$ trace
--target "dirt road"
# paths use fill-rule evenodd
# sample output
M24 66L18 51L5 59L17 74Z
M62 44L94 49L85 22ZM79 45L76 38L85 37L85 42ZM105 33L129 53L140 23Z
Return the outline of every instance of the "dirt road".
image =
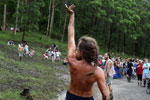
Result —
M128 83L126 79L115 79L114 78L113 83L112 87L113 85L114 100L150 100L150 94L147 94L146 92L146 88L145 88L138 86L137 85L137 80L132 80L131 83ZM97 84L95 84L94 88L93 92L94 90L94 99L97 100L102 100L101 95L97 86ZM60 94L58 98L54 100L65 100L65 95L66 91L64 92L61 94Z
M140 86L137 85L137 80L132 80L131 83L128 83L126 79L114 79L113 82L113 86L112 84L113 88L114 100L150 100L150 94L147 94L146 92L146 88L144 88ZM102 100L101 97L100 93L98 89L97 85L95 85L94 90L94 96L95 100Z

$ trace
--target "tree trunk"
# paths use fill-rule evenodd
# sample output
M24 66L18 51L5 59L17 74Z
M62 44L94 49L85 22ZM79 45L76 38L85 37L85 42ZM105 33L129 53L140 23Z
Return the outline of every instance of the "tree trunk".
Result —
M61 20L62 16L62 13L60 13L60 17L59 24L59 29L61 27L62 19Z
M120 50L120 30L119 32L118 39L118 44L117 51L119 54Z
M51 9L51 0L50 0L49 5L49 10L48 21L47 28L46 37L48 37L49 33L49 27L50 21Z
M107 25L106 26L107 22L105 23L103 19L104 24L103 22L103 29L102 33L103 37L102 35L102 40L104 44L105 45L103 45L106 50L106 36L105 29Z
M63 19L61 19L64 14L63 10L64 11L63 9L65 8L62 6L61 7L60 10L61 8L60 15L59 26L57 27L61 28L62 20ZM67 4L69 0L65 0L64 2L61 3Z
M18 0L17 9L16 21L15 30L14 34L16 35L16 32L18 28L17 27L18 19L18 15L19 3L20 0Z
M123 52L125 53L126 41L126 35L124 31L123 33Z
M24 41L25 32L25 28L23 31L22 37L22 41Z
M3 25L2 30L6 30L6 12L7 6L8 5L4 4L4 8L3 21Z
M149 35L148 37L149 30L148 28L148 30L145 41L144 48L144 55L142 56L146 57L147 49L147 43L148 39Z
M146 57L146 54L147 50L146 52L147 46L147 42L148 38L146 36L144 47L144 55L142 56Z
M64 25L63 33L62 37L62 41L63 43L65 33L66 27L67 17L67 13L66 15Z
M23 18L22 17L23 11L21 11L21 15L20 22L20 30L23 31L23 27L22 22L23 24Z
M113 24L111 24L110 36L109 39L108 48L108 52L110 52L111 44L113 31L113 26L112 28Z
M134 54L136 57L137 47L137 41L135 41L134 46Z
M53 10L52 8L52 14L50 27L50 36L51 38L52 28L53 28L54 16L55 4L55 0L53 0L53 8L52 6Z
M24 25L22 37L22 41L24 41L25 33L26 29L25 25ZM29 2L26 0L23 2L27 4Z

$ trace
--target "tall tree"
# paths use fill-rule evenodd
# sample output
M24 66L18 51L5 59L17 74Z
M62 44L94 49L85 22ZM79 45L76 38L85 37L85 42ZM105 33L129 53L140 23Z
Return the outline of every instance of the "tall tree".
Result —
M5 1L4 4L4 9L3 13L4 11L3 18L3 25L2 30L6 30L6 14L7 6Z
M18 17L19 13L18 15L19 11L18 13L19 5L20 0L17 1L17 2L16 15L16 19L15 26L15 30L14 34L16 35L16 32L18 28L17 25L18 27Z
M17 12L17 5L16 0L1 0L0 5L0 25L5 27L6 23L4 16L7 15L7 23L10 28L14 23L14 19L15 21L15 27L25 31L23 37L27 31L29 35L31 32L41 32L38 34L46 34L47 38L49 36L58 40L65 41L67 38L65 33L66 31L67 16L64 14L65 10L64 5L66 3L74 3L75 5L81 7L76 9L76 26L75 24L76 32L76 39L84 35L93 36L98 42L99 47L100 45L100 50L105 51L124 53L129 55L133 55L143 57L150 57L150 55L148 52L150 49L149 29L150 19L150 0L86 0L86 2L83 0L73 0L73 2L69 0L20 0L19 2L18 15ZM8 14L4 13L7 6L7 13ZM4 7L4 4L8 5ZM18 16L18 22L17 20L17 14ZM19 25L16 25L17 21Z
M51 36L53 27L54 19L55 6L55 0L53 0L52 13L51 21L50 28L50 38Z
M50 26L49 28L50 24L50 20L51 10L51 1L53 0L50 0L49 3L49 9L48 22L47 26L46 37L47 37L49 33L49 30Z
M38 23L40 19L39 19L41 15L40 10L40 8L44 6L43 1L44 0L22 0L24 1L20 1L19 14L21 14L21 15L20 19L22 24L21 27L22 25L21 29L23 30L22 40L24 40L25 32L28 31L32 31L30 30L34 31L38 31L39 29L39 25Z
M66 15L64 25L63 33L62 38L61 42L62 41L63 42L64 41L64 37L66 28L67 18L67 13Z

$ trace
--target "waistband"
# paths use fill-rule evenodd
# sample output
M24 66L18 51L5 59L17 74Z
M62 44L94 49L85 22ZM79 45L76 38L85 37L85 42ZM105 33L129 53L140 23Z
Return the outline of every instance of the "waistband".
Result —
M67 100L94 100L93 96L91 97L84 97L78 96L73 94L68 91L67 90L66 99Z

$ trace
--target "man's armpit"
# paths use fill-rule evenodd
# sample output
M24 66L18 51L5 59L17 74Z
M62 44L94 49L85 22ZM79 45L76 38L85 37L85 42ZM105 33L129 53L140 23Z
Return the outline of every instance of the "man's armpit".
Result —
M76 57L72 55L72 56L69 57L68 55L68 60L69 64L74 66L75 64L76 66L77 59L76 61Z

